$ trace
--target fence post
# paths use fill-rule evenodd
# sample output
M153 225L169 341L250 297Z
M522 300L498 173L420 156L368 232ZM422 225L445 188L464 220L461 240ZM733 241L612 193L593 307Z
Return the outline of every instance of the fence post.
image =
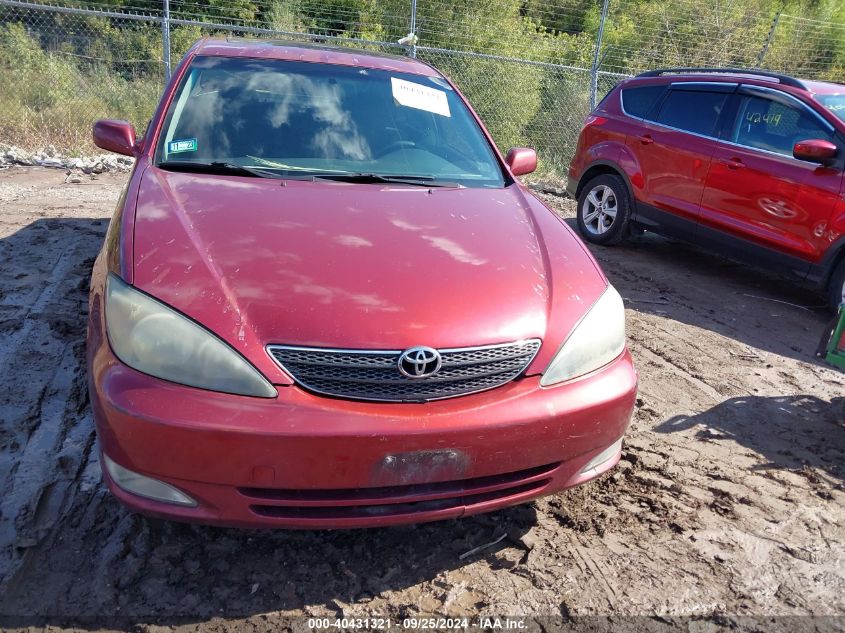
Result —
M758 56L757 62L757 66L761 67L770 45L772 41L781 16L781 10L778 10L773 20L765 42Z
M163 36L163 57L165 77L165 84L168 83L171 77L170 32L170 9L169 0L163 0L162 34Z
M600 54L603 36L603 33L608 11L609 0L603 0L601 15L595 46L593 62L591 67L590 76L591 81L590 88L590 110L594 109L596 105L598 84L598 75Z
M410 32L412 39L410 51L410 55L412 58L416 58L416 28L417 6L417 0L411 0Z

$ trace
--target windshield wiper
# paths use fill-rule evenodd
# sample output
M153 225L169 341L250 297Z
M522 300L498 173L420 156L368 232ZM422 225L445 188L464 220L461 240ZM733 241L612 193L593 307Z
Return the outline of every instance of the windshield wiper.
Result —
M454 182L437 181L434 177L422 175L401 175L366 173L351 173L322 173L308 174L308 176L316 180L329 180L356 183L382 183L405 184L424 187L448 187L455 188L462 186Z
M424 187L441 187L460 188L460 184L453 182L437 181L433 176L419 175L399 175L368 173L344 172L324 172L290 171L280 167L249 167L221 161L204 162L190 161L166 160L157 164L159 168L171 171L248 176L255 177L300 180L328 180L355 183L380 183L403 184Z
M266 178L279 178L276 174L266 170L242 166L231 163L215 161L209 162L187 161L179 161L169 160L158 163L158 167L165 170L172 171L226 175L235 175Z

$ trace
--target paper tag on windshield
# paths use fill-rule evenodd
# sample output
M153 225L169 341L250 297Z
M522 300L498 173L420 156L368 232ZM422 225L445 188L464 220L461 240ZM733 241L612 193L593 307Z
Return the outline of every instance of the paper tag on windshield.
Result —
M391 77L392 93L395 100L401 105L434 113L442 116L451 117L446 92L434 88Z

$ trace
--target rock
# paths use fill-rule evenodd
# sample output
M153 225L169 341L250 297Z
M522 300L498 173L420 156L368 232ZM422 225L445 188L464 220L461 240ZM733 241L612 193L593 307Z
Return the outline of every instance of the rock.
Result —
M11 147L5 152L5 159L9 164L26 165L32 165L33 161L31 155L19 148Z
M699 437L706 439L712 439L717 440L721 439L725 439L729 436L717 429L708 427L703 429L698 433Z
M538 182L536 183L529 183L528 187L533 190L543 193L565 198L569 198L571 197L565 188L556 185L552 183Z
M535 529L533 528L524 533L519 530L513 528L508 531L508 537L513 543L522 547L527 551L530 551L536 547L537 542Z
M36 165L53 168L62 168L81 171L86 174L100 174L106 172L124 172L129 171L134 163L134 158L109 154L102 154L71 158L62 156L55 146L51 144L36 152L30 152L21 148L0 142L0 167L15 165L31 166Z

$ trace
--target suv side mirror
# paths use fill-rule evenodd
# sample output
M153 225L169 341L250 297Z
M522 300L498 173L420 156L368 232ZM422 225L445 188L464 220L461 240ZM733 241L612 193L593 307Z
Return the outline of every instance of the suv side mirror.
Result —
M537 164L537 156L534 149L522 147L516 147L510 149L507 154L505 161L514 176L518 176L531 173L536 170Z
M135 156L137 152L136 141L136 133L134 128L129 122L121 120L97 120L93 127L93 141L96 146L109 151L129 156Z
M821 139L808 139L795 144L793 150L793 155L796 159L823 164L827 164L836 157L838 150L837 146L833 143L829 141Z

